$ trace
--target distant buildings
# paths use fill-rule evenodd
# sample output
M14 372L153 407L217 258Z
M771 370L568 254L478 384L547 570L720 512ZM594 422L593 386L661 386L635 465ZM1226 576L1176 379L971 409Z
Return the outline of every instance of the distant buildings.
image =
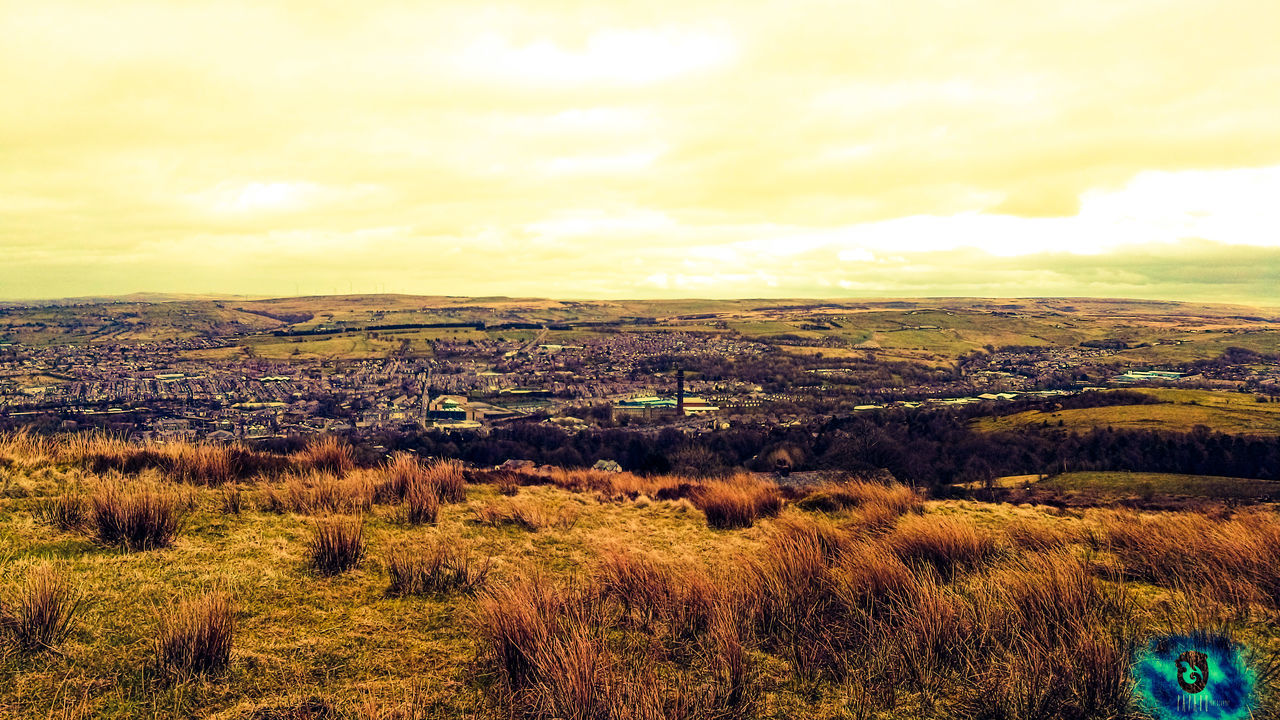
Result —
M613 405L614 417L630 415L653 419L679 416L682 409L683 415L699 415L719 412L720 408L699 397L684 397L683 408L679 408L680 403L678 399L650 395L620 400Z
M473 401L463 396L453 395L441 395L429 401L426 412L426 419L433 425L455 427L477 427L485 423L499 422L520 417L523 413L486 403Z
M1115 383L1126 384L1142 382L1173 382L1182 378L1184 373L1165 371L1135 371L1131 370L1111 379Z

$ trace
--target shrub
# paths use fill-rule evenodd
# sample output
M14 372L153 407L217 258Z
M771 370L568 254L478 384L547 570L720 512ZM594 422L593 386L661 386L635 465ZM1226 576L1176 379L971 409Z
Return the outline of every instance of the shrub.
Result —
M354 452L351 446L337 436L325 435L312 441L301 451L295 455L296 462L304 468L320 472L343 475L354 469L356 464Z
M992 557L998 549L995 537L966 521L952 518L931 516L908 516L885 539L886 543L899 557L910 563L929 565L944 575L948 575L960 569L969 568Z
M0 608L0 632L23 652L34 652L55 648L69 634L81 611L82 598L70 585L65 575L47 564L41 564L31 570L22 589L11 595Z
M335 575L357 566L364 556L363 525L363 516L328 516L318 518L313 528L308 547L312 566L321 575Z
M165 672L185 675L216 671L225 668L229 660L235 631L234 606L229 596L221 592L211 592L199 597L183 599L170 609L161 613L156 640L157 665Z
M81 529L88 520L88 503L84 495L78 492L68 492L61 495L41 500L36 506L36 515L41 521L64 530L72 531Z
M482 559L476 556L469 546L463 545L458 538L438 538L424 548L401 545L393 546L386 554L385 562L390 580L389 592L394 595L442 595L455 592L472 593L481 588L487 580L493 560L489 557Z
M181 499L174 492L142 485L125 486L118 484L104 484L94 493L91 500L91 525L97 539L104 544L123 546L131 551L168 547L179 530L183 514Z

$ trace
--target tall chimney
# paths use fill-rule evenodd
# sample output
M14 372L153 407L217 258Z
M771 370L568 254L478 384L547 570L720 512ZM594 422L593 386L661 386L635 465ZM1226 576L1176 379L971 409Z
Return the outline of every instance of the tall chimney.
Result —
M676 373L677 381L677 401L676 410L678 416L682 416L685 414L684 407L684 372L682 368L678 368Z

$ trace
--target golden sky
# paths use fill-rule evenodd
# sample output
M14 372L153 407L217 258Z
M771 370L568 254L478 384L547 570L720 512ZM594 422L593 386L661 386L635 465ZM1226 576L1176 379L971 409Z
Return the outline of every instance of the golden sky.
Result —
M1280 3L1270 0L931 0L525 2L501 4L465 1L0 0L0 298L45 297L150 291L279 294L350 292L578 297L1032 295L1156 297L1280 304Z

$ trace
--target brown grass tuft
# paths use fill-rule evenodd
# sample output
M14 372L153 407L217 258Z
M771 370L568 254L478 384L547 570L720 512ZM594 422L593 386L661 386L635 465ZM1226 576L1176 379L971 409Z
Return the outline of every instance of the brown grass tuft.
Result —
M1131 698L1129 662L1140 629L1132 602L1120 586L1095 579L1100 570L1087 560L1060 552L1025 556L1009 567L1000 568L976 580L975 607L982 619L986 665L972 680L978 696L972 701L996 717L1012 718L1071 717L1114 717L1123 715Z
M82 599L79 593L72 589L65 575L46 563L31 568L23 588L10 594L0 606L0 639L6 640L25 653L53 649L68 636L81 611Z
M520 480L520 475L514 472L501 472L494 482L495 487L500 494L507 496L513 496L518 493L521 485Z
M461 461L450 459L436 461L427 467L427 476L429 481L435 488L440 501L446 503L457 503L466 501L466 484L464 468Z
M235 611L230 596L221 592L211 592L195 598L184 598L171 608L161 613L155 647L157 665L166 673L181 675L215 672L226 667L230 657L235 629Z
M691 496L694 504L704 512L709 527L717 529L731 529L751 527L757 518L777 515L782 506L781 492L775 484L764 482L747 475L741 475L722 481L714 481L704 485Z
M691 638L708 627L714 610L722 596L705 569L688 564L661 560L650 555L628 550L609 549L603 551L594 573L595 584L605 596L615 599L623 608L623 616L636 625L651 629L660 624L662 631L674 638L683 639Z
M1274 513L1258 512L1241 513L1230 519L1219 519L1193 512L1169 513L1147 516L1121 511L1101 518L1103 543L1118 555L1121 563L1129 575L1162 585L1215 589L1219 595L1229 589L1231 597L1220 598L1237 603L1261 603L1280 607L1280 521Z
M409 486L404 497L404 518L408 523L413 524L435 523L437 520L440 502L435 484L426 482L415 482Z
M945 576L962 569L971 568L994 556L998 548L995 537L968 521L955 518L932 516L907 516L885 539L887 546L908 563L929 565Z
M381 469L381 479L375 484L375 500L380 503L392 503L404 500L410 488L427 482L425 467L417 457L409 453L397 452Z
M324 473L343 475L354 469L356 465L354 452L351 446L343 440L335 436L325 435L311 441L306 448L295 455L295 462L305 468Z
M38 502L35 513L37 518L43 522L66 531L75 531L84 527L89 518L89 503L83 494L77 491L69 491L57 496L43 499Z
M286 479L283 505L293 512L312 515L322 514L366 512L371 509L375 492L375 484L365 471L351 473L345 477L339 477L326 473L294 474Z
M896 483L882 483L857 480L824 484L811 491L796 504L803 509L821 512L832 512L871 505L881 505L895 516L921 511L923 507L923 498L912 488Z
M320 575L335 575L356 567L364 557L363 516L325 516L316 519L308 546L312 566Z
M390 580L389 593L393 595L444 595L457 592L470 594L479 590L487 581L492 565L492 557L479 558L470 547L456 537L438 537L423 547L397 545L386 551L385 564Z
M1057 549L1076 541L1076 534L1056 523L1041 519L1017 518L1004 527L1004 532L1012 545L1031 551L1044 551Z
M538 499L528 496L515 498L501 502L491 502L473 506L472 510L478 522L495 527L506 525L513 525L530 532L535 532L551 527L562 530L572 529L577 524L579 513L572 507L567 505L550 512L544 502Z
M245 506L245 501L244 494L240 488L236 486L230 485L223 488L220 495L220 501L222 512L229 515L237 515L241 514Z
M91 499L90 524L97 540L104 544L122 546L130 550L144 550L169 546L178 532L184 514L183 499L172 491L142 484L124 485L117 483L107 483L97 489Z

